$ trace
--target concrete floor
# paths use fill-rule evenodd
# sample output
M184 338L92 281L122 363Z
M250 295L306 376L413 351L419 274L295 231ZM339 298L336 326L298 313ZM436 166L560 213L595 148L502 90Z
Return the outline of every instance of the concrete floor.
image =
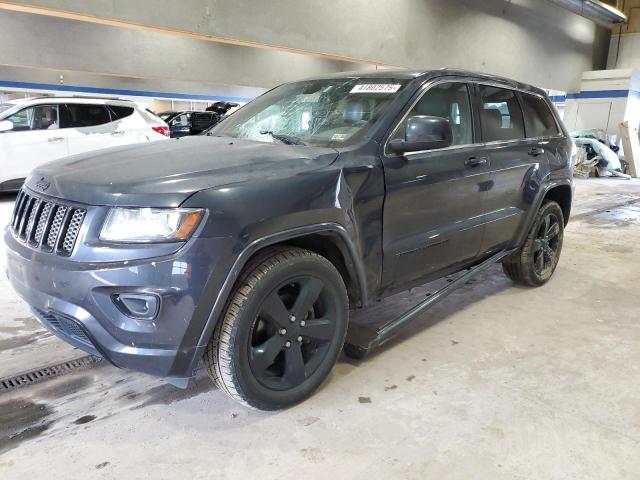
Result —
M400 335L360 363L342 359L320 391L307 402L284 412L264 413L243 409L214 388L204 376L187 391L176 390L156 379L102 365L0 396L0 478L152 478L373 479L636 479L640 477L640 301L638 256L640 252L640 181L592 180L578 181L575 215L567 231L560 265L552 281L540 289L517 288L502 275L500 267L494 267L417 320ZM0 360L22 365L47 361L65 348L58 340L44 336L34 339L18 360L12 353L26 346L11 345L11 338L42 334L13 294L3 289L0 333L4 332L5 352L0 352ZM428 286L388 300L358 315L379 316L401 312L429 291ZM8 199L0 207L3 224L11 207Z

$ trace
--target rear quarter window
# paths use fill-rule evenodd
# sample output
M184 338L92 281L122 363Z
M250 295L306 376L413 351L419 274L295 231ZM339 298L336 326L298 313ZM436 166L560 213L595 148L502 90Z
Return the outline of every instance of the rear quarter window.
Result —
M524 110L526 131L528 137L532 138L559 135L560 131L554 115L549 105L545 99L536 95L522 93L523 106Z
M112 113L113 120L126 118L134 113L134 108L130 107L122 106L110 105L109 107Z

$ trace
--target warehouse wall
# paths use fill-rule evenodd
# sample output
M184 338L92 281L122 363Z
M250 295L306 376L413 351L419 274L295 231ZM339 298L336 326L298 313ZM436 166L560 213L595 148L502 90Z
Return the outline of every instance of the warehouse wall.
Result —
M611 36L609 52L607 64L607 68L612 69L621 69L640 68L640 33L630 33L621 35L617 34Z
M67 91L78 93L99 94L123 97L134 96L173 99L186 99L206 101L210 103L221 100L245 103L264 92L265 88L230 85L212 84L204 82L138 78L122 76L108 76L97 74L49 69L0 66L0 90L19 90L59 93Z
M353 69L361 66L349 63L268 49L258 49L198 40L152 32L94 24L78 21L0 10L0 30L2 37L0 44L0 64L15 67L36 67L40 69L64 70L97 74L112 74L133 78L189 81L257 87L268 87L289 79L329 72Z
M632 87L632 79L635 83L634 70L602 70L602 71L583 72L581 85L579 93L572 94L566 103L564 118L564 122L569 131L588 129L598 129L610 134L619 134L620 124L624 121L638 122L638 117L628 107L633 95L628 95Z
M268 87L280 81L325 71L347 69L353 66L334 58L353 60L360 69L364 63L421 68L454 67L495 73L561 90L573 90L579 86L581 71L603 68L608 41L605 33L591 22L544 0L401 0L372 2L368 0L306 0L272 0L268 2L229 0L189 0L187 9L184 2L169 0L92 0L29 0L22 2L0 2L0 6L10 4L38 6L56 10L47 13L56 15L72 12L88 19L105 18L133 26L169 29L175 34L212 35L227 41L264 44L281 49L299 49L316 54L333 56L334 60L269 49L215 43L145 30L121 28L0 10L0 31L7 32L0 48L0 62L6 64L40 66L96 72L100 71L198 81L232 82L243 85Z

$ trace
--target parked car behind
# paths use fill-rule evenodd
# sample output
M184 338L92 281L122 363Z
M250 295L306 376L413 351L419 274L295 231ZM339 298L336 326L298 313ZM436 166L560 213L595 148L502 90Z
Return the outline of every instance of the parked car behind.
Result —
M109 147L163 140L169 138L169 129L166 123L149 111L142 109L132 101L92 98L41 97L22 100L0 112L0 157L2 164L0 171L0 191L17 191L31 170L40 164L68 156L97 150Z
M168 111L163 111L156 114L159 118L166 122L169 118L171 118L177 114L181 112L177 111L174 111L170 110Z
M215 112L207 111L182 111L180 112L174 112L170 115L167 115L167 112L162 112L160 116L165 115L165 122L169 125L171 138L176 138L193 135L197 135L212 127L220 121L221 116Z

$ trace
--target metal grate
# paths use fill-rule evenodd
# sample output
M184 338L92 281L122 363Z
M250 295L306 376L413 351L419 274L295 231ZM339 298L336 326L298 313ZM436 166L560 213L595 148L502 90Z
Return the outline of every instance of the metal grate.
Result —
M68 255L70 255L72 251L81 226L84 219L85 211L83 210L76 209L73 213L65 234L63 243L62 244L62 251Z
M62 315L59 315L53 312L46 312L33 308L34 312L39 316L42 321L48 324L53 328L65 336L71 337L75 340L84 344L93 349L95 349L93 344L79 324L75 321Z
M47 246L50 250L54 248L66 213L66 207L62 206L56 208L56 211L47 236Z
M86 210L81 208L73 208L33 196L22 190L17 197L11 222L12 232L16 238L34 248L48 252L54 252L59 255L70 256L73 250L86 214Z
M47 224L50 220L49 216L51 212L53 207L51 203L45 203L44 208L43 208L38 221L34 237L34 243L38 245L42 241Z
M70 361L46 367L36 370L0 379L0 393L10 391L21 387L66 374L72 371L91 367L102 360L100 357L90 355Z

